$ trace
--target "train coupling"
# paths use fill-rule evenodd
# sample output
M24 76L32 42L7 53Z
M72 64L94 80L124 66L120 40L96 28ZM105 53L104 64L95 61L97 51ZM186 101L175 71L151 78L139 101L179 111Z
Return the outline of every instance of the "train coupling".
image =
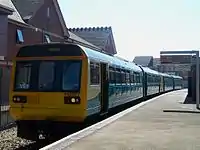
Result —
M46 139L44 135L43 134L39 134L38 136L39 140L45 140Z
M38 139L41 140L45 140L46 139L46 135L42 132L44 131L39 131L38 134Z

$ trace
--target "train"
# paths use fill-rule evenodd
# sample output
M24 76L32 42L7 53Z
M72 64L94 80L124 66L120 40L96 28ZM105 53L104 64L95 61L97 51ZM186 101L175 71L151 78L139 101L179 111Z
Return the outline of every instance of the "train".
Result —
M9 91L10 114L15 119L17 126L17 136L23 138L31 140L37 140L40 135L46 135L50 132L54 134L60 130L62 132L69 129L68 125L75 126L83 123L89 118L96 116L103 116L109 113L113 109L117 107L133 101L157 94L161 94L165 92L181 89L182 87L182 77L159 72L136 64L130 61L98 51L88 47L72 43L45 43L41 44L28 45L21 47L13 61L13 65L11 73L10 92Z

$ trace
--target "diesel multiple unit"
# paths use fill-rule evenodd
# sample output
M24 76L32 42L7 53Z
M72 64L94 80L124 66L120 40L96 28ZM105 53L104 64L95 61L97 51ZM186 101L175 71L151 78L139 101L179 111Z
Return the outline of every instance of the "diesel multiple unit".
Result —
M97 51L93 50L89 48L74 44L69 44L54 43L50 44L41 44L25 46L20 49L13 62L13 65L10 90L10 112L16 121L18 128L18 136L27 139L36 139L40 130L56 131L60 129L60 125L70 124L77 124L82 123L89 118L98 115L105 115L112 109L123 104L152 95L182 88L182 77L169 75L152 70L150 68L139 66L131 62ZM63 129L68 129L66 125Z

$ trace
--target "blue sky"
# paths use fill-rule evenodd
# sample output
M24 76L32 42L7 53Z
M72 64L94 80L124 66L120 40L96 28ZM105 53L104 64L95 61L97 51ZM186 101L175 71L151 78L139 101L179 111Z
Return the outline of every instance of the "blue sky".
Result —
M132 60L135 56L142 55L150 55L155 57L159 57L160 50L165 49L171 50L176 49L200 49L200 0L117 0L58 0L68 28L75 27L86 27L111 26L114 34L114 37L118 55L127 59Z

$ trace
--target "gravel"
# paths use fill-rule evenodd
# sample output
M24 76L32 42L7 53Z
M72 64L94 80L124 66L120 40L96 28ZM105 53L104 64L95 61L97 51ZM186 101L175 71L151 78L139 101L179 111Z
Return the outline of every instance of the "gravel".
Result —
M8 129L0 132L0 150L13 150L20 147L28 145L35 142L32 141L30 141L23 139L22 139L18 137L17 136L17 128L15 127Z

